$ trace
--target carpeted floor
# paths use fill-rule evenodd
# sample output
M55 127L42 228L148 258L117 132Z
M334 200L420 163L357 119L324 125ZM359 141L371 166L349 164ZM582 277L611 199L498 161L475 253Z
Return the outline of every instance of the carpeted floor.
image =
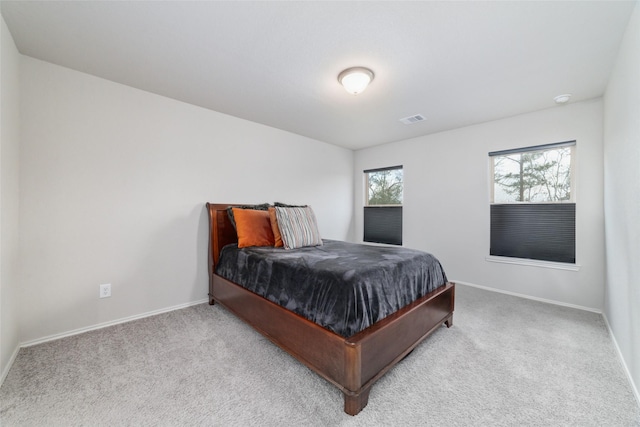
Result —
M192 425L243 426L640 426L640 410L618 359L601 315L457 285L455 323L451 329L441 328L373 386L368 405L356 418L343 413L342 393L218 306L201 305L22 349L0 390L0 425L5 426L177 426Z

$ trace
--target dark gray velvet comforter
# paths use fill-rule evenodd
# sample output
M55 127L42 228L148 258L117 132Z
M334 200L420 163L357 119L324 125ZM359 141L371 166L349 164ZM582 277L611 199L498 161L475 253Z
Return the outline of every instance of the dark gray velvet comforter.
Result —
M433 256L425 252L399 247L386 247L356 244L323 239L324 245L291 250L269 247L254 247L238 249L236 244L224 247L216 270L217 274L254 292L344 337L348 337L364 329L447 282L446 276L439 261Z

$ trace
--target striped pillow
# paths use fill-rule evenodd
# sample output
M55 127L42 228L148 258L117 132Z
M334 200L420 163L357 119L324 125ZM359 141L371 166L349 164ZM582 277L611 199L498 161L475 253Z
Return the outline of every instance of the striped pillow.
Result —
M291 249L309 246L319 246L323 244L319 233L315 216L311 207L281 207L275 206L278 225L282 238L285 249Z

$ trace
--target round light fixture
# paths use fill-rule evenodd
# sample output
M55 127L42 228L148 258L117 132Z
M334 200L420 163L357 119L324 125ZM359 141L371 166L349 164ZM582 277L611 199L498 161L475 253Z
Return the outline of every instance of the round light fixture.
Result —
M572 95L570 94L564 94L554 97L554 102L557 104L566 104L570 99Z
M338 80L350 94L356 95L364 91L367 87L374 77L374 73L370 69L362 67L352 67L341 72L338 76Z

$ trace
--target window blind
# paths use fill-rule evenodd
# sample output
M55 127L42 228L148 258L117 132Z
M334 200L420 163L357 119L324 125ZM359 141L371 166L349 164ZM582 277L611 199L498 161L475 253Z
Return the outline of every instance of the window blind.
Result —
M382 206L376 207L367 205L364 209L364 236L363 240L367 242L384 243L398 245L402 245L402 206Z
M397 165L399 166L393 166L380 168L364 170L363 172L366 174L366 173L370 173L386 171L391 170L401 169L404 167L401 165Z
M490 157L499 156L503 156L511 154L527 152L536 151L540 151L550 149L576 145L576 140L571 140L573 141L569 141L554 143L546 144L521 148L504 150L491 152L487 153Z
M522 204L491 204L490 215L491 228L490 237L490 255L569 263L575 263L576 259L575 250L575 217L576 207L575 203L526 203Z

